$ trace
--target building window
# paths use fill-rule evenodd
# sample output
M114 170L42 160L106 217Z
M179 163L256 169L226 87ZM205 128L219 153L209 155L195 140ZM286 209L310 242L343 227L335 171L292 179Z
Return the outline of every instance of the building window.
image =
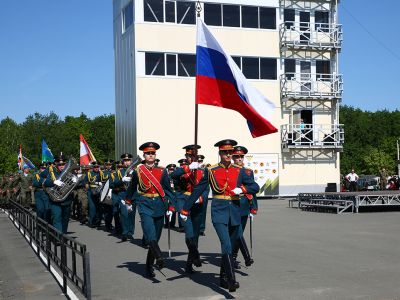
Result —
M223 26L228 27L240 27L240 6L236 5L223 5Z
M259 79L260 77L260 71L259 62L259 58L249 57L242 57L242 71L244 75L247 79Z
M144 0L144 21L153 22L164 22L164 17L163 0Z
M331 75L330 61L326 60L317 60L316 63L316 72L317 80L328 81L330 80Z
M174 23L176 22L175 13L175 1L165 1L165 21L170 23Z
M170 76L176 76L177 74L176 62L177 64L176 56L178 55L174 54L166 54L166 61L167 63L166 68L167 66L166 74Z
M266 58L260 58L260 79L264 79L275 80L277 79L277 61L276 59Z
M241 7L242 13L242 27L247 28L259 28L259 20L258 7L248 6L243 6Z
M273 8L260 7L260 28L267 29L276 29L276 10L277 9Z
M315 11L315 30L323 32L329 32L329 12L325 11Z
M285 59L284 64L286 79L290 80L290 79L294 78L296 70L296 60L294 59Z
M284 9L284 20L286 29L290 29L292 25L293 26L294 26L295 16L295 10L293 9Z
M222 26L222 8L221 4L212 4L204 3L204 20L207 25L220 26Z
M178 76L189 77L194 77L196 73L196 56L191 54L178 54Z
M195 2L190 2L178 1L176 2L177 8L177 23L180 24L196 24L195 7Z
M148 75L159 76L163 76L165 75L165 71L164 54L162 53L151 53L147 52L149 53L145 53L145 74Z
M133 23L133 3L134 2L130 1L127 6L126 5L123 9L123 25L124 33Z
M239 68L240 69L242 69L241 62L241 57L236 56L232 56L232 58L236 64Z

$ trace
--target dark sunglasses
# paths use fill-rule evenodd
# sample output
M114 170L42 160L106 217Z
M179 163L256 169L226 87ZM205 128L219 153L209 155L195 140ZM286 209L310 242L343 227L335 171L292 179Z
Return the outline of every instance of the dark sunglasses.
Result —
M157 153L152 151L150 152L146 152L143 154L148 155L154 155Z
M233 150L220 150L221 154L228 155L232 155L233 154Z
M232 157L237 159L238 158L242 158L243 160L244 156L245 155L232 155L234 156Z

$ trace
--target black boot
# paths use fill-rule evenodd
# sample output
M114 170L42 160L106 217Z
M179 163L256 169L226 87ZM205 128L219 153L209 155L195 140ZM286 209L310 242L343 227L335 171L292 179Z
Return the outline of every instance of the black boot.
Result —
M222 256L222 260L223 268L226 274L227 279L227 283L229 292L235 292L239 287L239 283L236 281L235 274L233 266L233 262L232 255L227 254L223 254Z
M189 250L189 257L190 255L193 262L193 264L197 267L201 267L202 265L200 258L200 255L196 244L193 237L188 239L185 239L185 241Z
M220 287L225 288L223 289L228 289L228 285L227 278L223 265L223 263L221 263L220 270Z
M193 268L193 263L189 258L188 256L188 259L186 263L185 271L187 274L191 274L195 273L194 269Z
M149 249L147 254L146 263L146 276L151 277L149 278L154 278L155 276L153 265L154 261L154 255L153 257L151 249Z
M244 238L242 236L239 240L239 246L245 261L245 265L247 266L251 266L254 262L255 261L251 258L250 253L248 249L247 245Z
M234 270L235 269L241 269L241 267L239 261L237 261L237 259L239 248L239 241L237 241L233 249L232 255L233 261Z
M164 261L162 257L162 253L156 240L152 240L148 242L149 244L150 249L148 250L151 250L153 255L156 260L156 266L160 269L162 269L164 266Z

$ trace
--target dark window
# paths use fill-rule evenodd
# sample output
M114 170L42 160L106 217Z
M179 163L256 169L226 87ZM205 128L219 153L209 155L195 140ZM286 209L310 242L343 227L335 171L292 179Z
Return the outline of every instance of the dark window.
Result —
M209 4L205 3L204 6L204 20L207 25L221 26L222 24L222 14L221 5L219 4Z
M173 1L165 1L165 14L166 22L176 23L175 14L175 2Z
M240 7L236 5L223 5L223 26L232 27L240 27Z
M167 67L167 75L176 75L176 55L174 54L168 54L166 55Z
M259 27L258 20L258 7L247 6L243 6L241 7L242 11L242 27L247 28L257 28Z
M276 80L277 78L277 61L276 59L268 58L261 58L260 61L261 79L269 79Z
M295 10L293 9L285 9L284 12L284 17L285 27L288 29L290 29L291 26L294 26L295 16Z
M144 20L150 22L164 22L164 21L163 14L164 16L163 7L163 0L144 0Z
M165 71L164 54L162 53L145 53L145 69L146 75L161 75L161 76L165 75Z
M296 63L295 59L285 59L284 63L286 78L289 79L293 78L296 71Z
M133 3L131 0L128 5L124 7L123 12L123 23L124 31L126 31L133 23Z
M177 6L177 23L180 24L194 24L196 23L195 18L195 3L193 2L188 2L178 1L176 2Z
M235 61L236 65L240 68L238 69L241 69L241 57L235 56L234 56L231 58Z
M242 71L244 75L247 79L258 79L260 78L259 73L259 58L247 57L242 57Z
M329 30L329 12L325 11L315 11L315 29L318 31L324 32L328 32Z
M190 77L194 77L195 75L195 70L196 56L191 54L178 54L178 76Z
M260 7L260 28L269 29L276 29L276 9L274 8L270 8Z
M316 67L317 79L324 80L324 81L328 80L329 82L330 78L330 72L331 74L330 65L330 61L324 60L317 60L316 63Z

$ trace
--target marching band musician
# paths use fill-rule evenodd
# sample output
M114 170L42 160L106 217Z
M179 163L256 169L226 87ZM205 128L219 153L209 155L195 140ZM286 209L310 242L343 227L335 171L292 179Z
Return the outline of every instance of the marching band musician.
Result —
M112 206L106 204L100 203L102 215L102 219L103 217L105 221L105 227L106 231L111 232L112 230L113 209ZM111 179L111 173L113 172L112 168L113 162L110 158L104 163L104 169L101 173L101 178L103 185L107 181Z
M65 200L61 202L55 202L50 199L50 204L52 220L52 224L56 229L65 234L67 233L69 219L71 211L72 200L72 194L69 194ZM57 179L60 175L63 170L66 163L65 156L61 155L55 158L55 168L49 167L48 175L46 179L43 184L43 187L54 187L55 185L60 187L64 185L64 183ZM72 180L76 180L74 177Z
M251 257L245 240L243 234L247 224L248 218L251 218L251 222L257 213L258 208L256 195L254 195L247 193L240 197L240 203L241 225L241 233L239 238L234 245L233 250L233 256L235 269L240 269L240 265L237 261L237 257L239 249L240 249L245 260L245 265L248 266L253 265L254 261ZM248 153L248 149L243 146L235 146L234 149L233 156L232 156L234 164L241 168L244 168L246 173L254 179L254 175L252 170L244 167L244 155Z
M46 165L45 163L41 163L39 167L39 171L38 172L34 174L33 182L36 211L37 217L38 217L50 223L50 217L51 217L49 204L49 198L45 191L44 192L43 183L46 179L46 177L43 177L44 173L46 169Z
M115 161L114 166L115 164L115 172L112 172L110 176L110 189L112 189L112 208L114 220L115 229L114 233L117 235L121 235L122 233L122 227L120 215L120 209L121 201L119 197L119 192L120 192L123 185L121 180L123 176L122 175L121 170L123 167L121 161Z
M96 161L91 163L93 169L87 173L87 175L85 178L85 184L87 192L88 197L89 211L88 225L92 228L97 227L99 228L101 224L101 219L100 196L100 192L102 184L100 169L100 166Z
M130 184L125 202L125 206L130 206L135 202L137 203L139 215L140 213L142 227L145 238L149 246L146 262L146 275L151 278L155 277L153 266L155 260L157 268L162 269L164 266L164 261L162 257L162 253L158 244L162 232L164 217L164 213L170 218L175 210L174 205L174 197L167 171L166 169L155 165L156 156L156 152L160 147L156 142L148 142L140 145L139 150L143 151L144 163L140 165L133 171Z
M132 154L128 153L121 154L122 167L118 169L113 179L112 184L110 187L117 191L118 207L120 214L120 221L122 229L122 234L121 241L125 242L128 238L133 239L135 220L136 204L129 207L123 204L126 197L127 191L127 187L129 184L130 178L130 174L126 174L127 170L132 162Z
M204 170L199 168L200 166L197 160L197 150L202 147L198 145L189 145L182 148L186 150L185 156L188 165L184 165L176 169L171 175L172 179L179 182L179 185L183 191L177 195L176 204L178 211L180 211L191 194L195 186L198 184L204 173ZM193 264L197 267L201 267L202 266L198 249L198 244L202 211L203 197L200 196L190 210L190 215L188 215L184 223L183 223L185 231L185 241L189 251L185 271L189 274L194 273Z
M259 186L249 174L245 170L231 163L232 156L234 148L238 143L233 140L228 139L217 142L214 146L219 148L220 161L217 165L211 166L206 169L199 183L194 189L180 212L180 216L184 220L188 218L192 207L208 186L212 189L213 199L211 209L212 222L220 241L221 245L222 259L220 269L220 286L224 288L228 288L230 292L234 292L239 287L239 283L236 281L234 267L233 269L232 248L236 241L239 237L241 220L240 215L240 195L244 193L254 194L259 191Z

